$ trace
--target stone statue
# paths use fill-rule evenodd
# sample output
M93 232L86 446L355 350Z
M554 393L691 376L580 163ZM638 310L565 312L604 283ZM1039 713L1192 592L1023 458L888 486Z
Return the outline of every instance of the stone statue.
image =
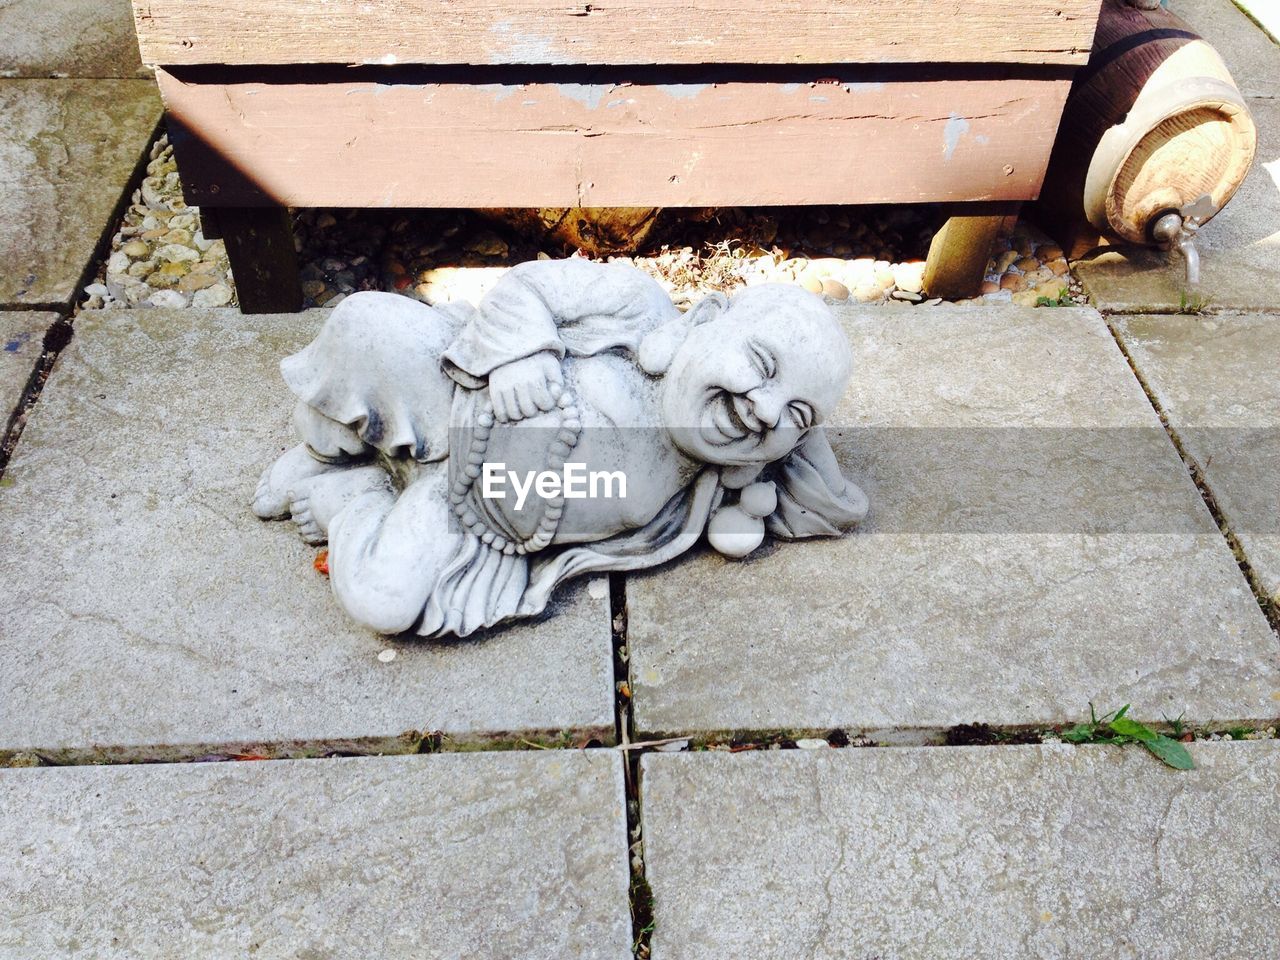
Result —
M293 417L301 443L283 454L260 481L253 508L262 519L293 518L307 543L328 542L332 591L351 617L378 632L465 636L504 621L541 614L557 586L581 574L649 568L687 552L706 531L711 546L728 556L743 557L760 545L766 531L781 540L834 535L865 517L868 500L840 471L821 425L844 391L853 365L849 345L822 299L796 286L760 284L728 298L714 293L682 315L657 283L633 268L575 259L526 263L511 269L477 307L457 303L435 308L395 294L357 293L334 308L314 342L281 363L284 378L299 400Z

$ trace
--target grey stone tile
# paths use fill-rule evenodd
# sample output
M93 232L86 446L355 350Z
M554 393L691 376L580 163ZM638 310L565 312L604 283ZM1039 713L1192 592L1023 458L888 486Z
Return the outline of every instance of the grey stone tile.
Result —
M1280 834L1273 827L1280 810L1280 749L1275 741L1206 743L1192 746L1198 770L1173 772L1137 748L1063 746L857 749L740 754L696 753L645 756L641 783L647 876L655 897L654 960L841 958L948 960L1125 956L1187 960L1249 960L1272 955L1280 932Z
M312 565L314 556L287 523L265 524L250 514L250 503L260 472L292 441L290 396L277 370L278 359L304 345L319 329L325 312L276 317L244 317L234 310L82 312L10 463L0 499L0 751L25 749L72 757L191 756L235 744L252 753L309 752L344 743L386 751L413 749L415 741L395 739L404 731L439 730L459 740L527 738L563 730L610 737L613 729L612 652L607 591L580 587L557 604L556 615L464 642L386 641L349 623ZM397 656L385 664L377 655L390 647Z
M848 308L841 312L857 358L853 386L827 428L845 472L868 492L872 513L861 529L841 539L778 544L741 563L703 554L627 581L628 632L636 725L643 734L845 730L914 740L964 722L1043 725L1077 720L1091 702L1117 706L1130 701L1139 716L1159 721L1162 713L1200 722L1276 715L1280 680L1275 638L1148 401L1100 317L1089 309L972 308L907 311Z
M57 314L21 311L5 313L0 311L0 430L8 423L22 397L31 375L42 354L44 334L58 318Z
M130 0L5 0L0 5L0 77L130 78L146 75L140 61Z
M0 894L7 915L0 929L0 958L94 957L98 960L249 957L342 960L479 957L515 960L623 960L630 957L627 845L621 766L616 752L555 751L293 761L0 770Z
M1280 95L1280 49L1267 34L1230 0L1171 0L1168 7L1212 45L1222 57L1241 92L1247 97L1275 98ZM1265 0L1261 7L1268 3L1275 7L1274 0Z
M67 306L105 231L161 115L161 104L153 80L7 80L0 84L0 306Z
M1206 299L1212 309L1275 309L1280 288L1280 100L1252 99L1248 103L1258 128L1258 150L1249 176L1226 208L1201 230L1197 239L1202 261L1202 278L1198 291L1190 292ZM1101 251L1072 265L1094 305L1105 311L1134 313L1178 311L1187 291L1183 262L1153 249L1124 247Z
M1196 462L1231 530L1239 538L1249 561L1268 596L1280 604L1280 376L1280 315L1222 315L1203 317L1179 315L1115 317L1114 326L1141 375L1166 414L1184 450Z

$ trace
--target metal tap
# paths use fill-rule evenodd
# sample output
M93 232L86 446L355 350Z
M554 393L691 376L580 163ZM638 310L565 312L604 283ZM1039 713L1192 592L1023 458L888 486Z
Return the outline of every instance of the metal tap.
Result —
M1176 251L1184 258L1187 286L1194 287L1200 283L1200 256L1195 241L1197 230L1217 212L1210 195L1206 194L1177 211L1171 211L1160 216L1151 228L1151 236L1163 249Z

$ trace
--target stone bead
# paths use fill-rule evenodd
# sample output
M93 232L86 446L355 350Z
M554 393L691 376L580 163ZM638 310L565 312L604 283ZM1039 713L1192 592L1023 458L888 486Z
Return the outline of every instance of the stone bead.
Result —
M739 505L744 512L754 518L763 518L769 516L777 508L777 497L775 485L771 482L751 483L740 492Z

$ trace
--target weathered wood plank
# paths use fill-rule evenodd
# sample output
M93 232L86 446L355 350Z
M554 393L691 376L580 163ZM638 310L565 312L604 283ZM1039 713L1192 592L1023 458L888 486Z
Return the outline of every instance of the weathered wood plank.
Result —
M608 0L603 4L550 0L335 0L133 0L143 61L154 65L324 63L600 64L1001 62L1043 64L1083 64L1088 57L1101 0L969 0L963 3L928 0L828 0L725 0L691 3L686 0Z
M1070 81L1058 79L961 80L843 84L724 83L699 85L439 84L188 82L162 69L158 75L190 204L207 205L544 207L565 206L655 206L1023 200L1037 196Z

